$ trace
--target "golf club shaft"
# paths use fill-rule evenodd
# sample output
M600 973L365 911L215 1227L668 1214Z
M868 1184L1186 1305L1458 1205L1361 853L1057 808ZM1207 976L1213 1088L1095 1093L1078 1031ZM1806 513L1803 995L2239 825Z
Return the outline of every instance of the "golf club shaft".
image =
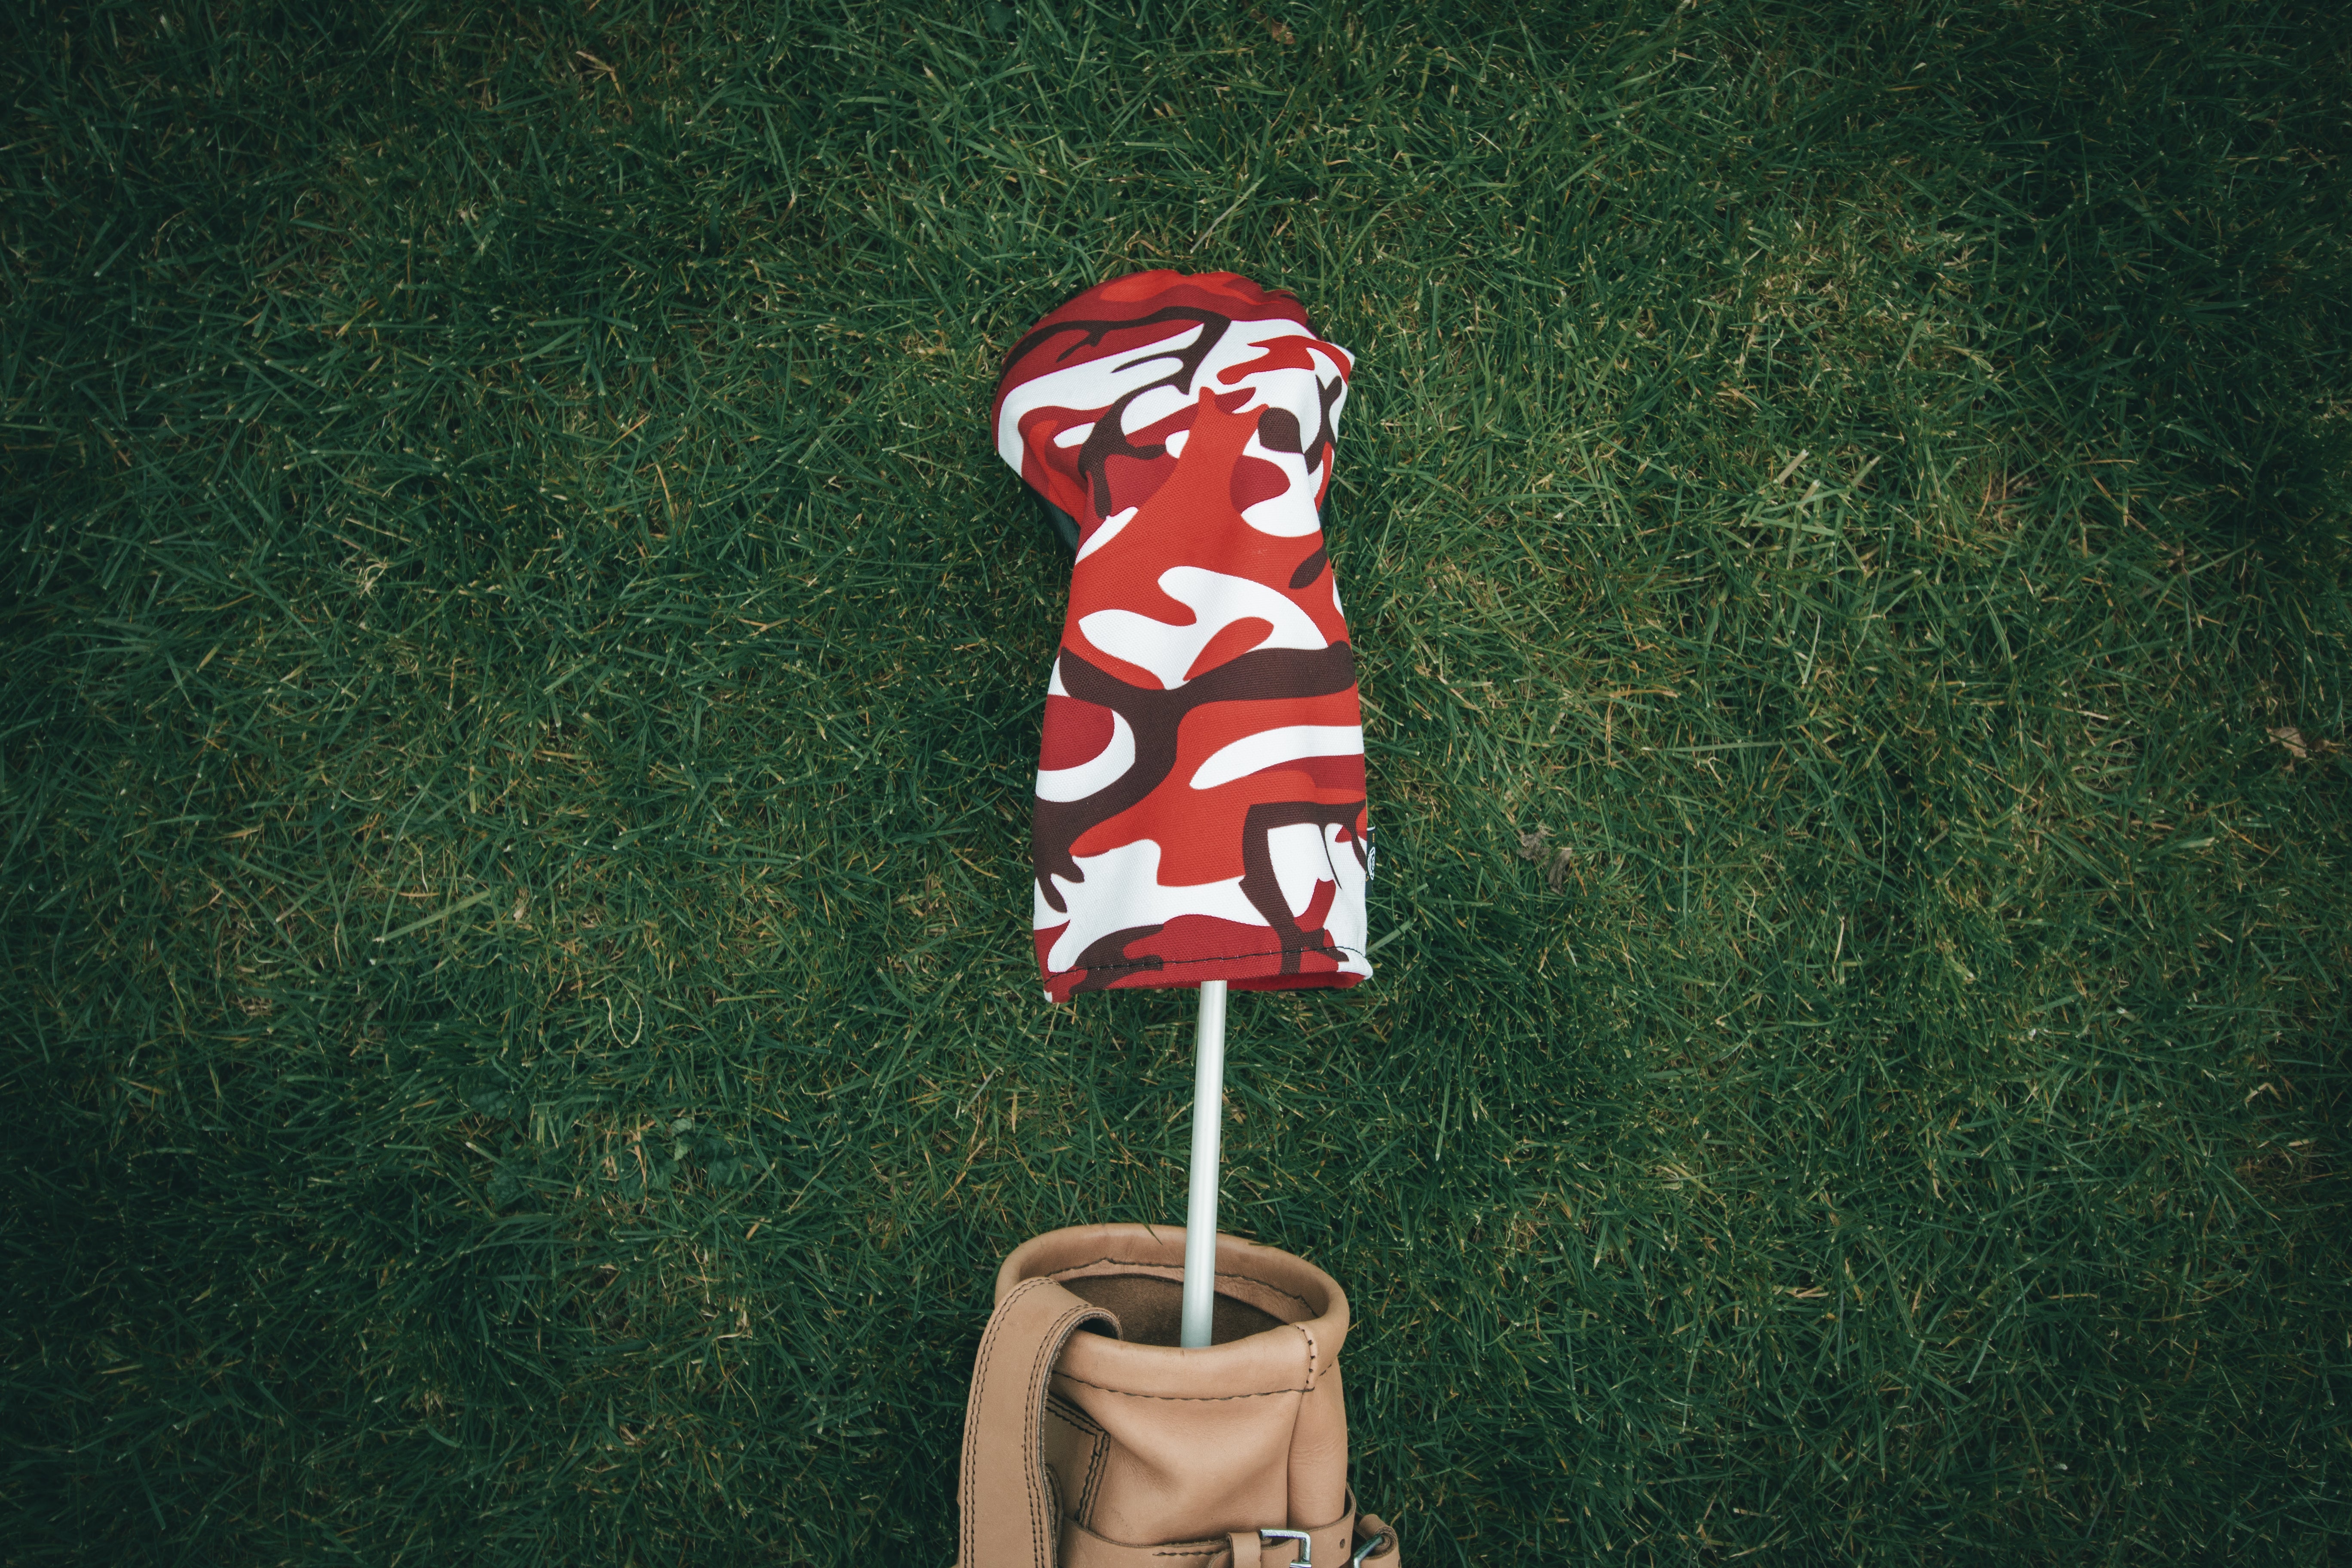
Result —
M1196 1041L1196 1068L1180 1344L1187 1348L1206 1347L1212 1342L1227 983L1220 980L1202 983Z

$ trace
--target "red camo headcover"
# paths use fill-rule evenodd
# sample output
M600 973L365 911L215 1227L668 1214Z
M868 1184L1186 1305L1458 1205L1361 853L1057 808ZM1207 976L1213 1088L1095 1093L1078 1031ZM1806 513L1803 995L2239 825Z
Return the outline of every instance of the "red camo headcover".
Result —
M1010 353L992 414L998 451L1033 489L1077 524L1080 541L1062 641L1048 688L1034 822L1034 942L1049 1000L1106 988L1190 986L1218 978L1242 988L1351 985L1367 977L1365 889L1371 866L1360 710L1351 648L1319 522L1352 357L1315 335L1297 300L1235 276L1154 270L1100 283L1047 315Z

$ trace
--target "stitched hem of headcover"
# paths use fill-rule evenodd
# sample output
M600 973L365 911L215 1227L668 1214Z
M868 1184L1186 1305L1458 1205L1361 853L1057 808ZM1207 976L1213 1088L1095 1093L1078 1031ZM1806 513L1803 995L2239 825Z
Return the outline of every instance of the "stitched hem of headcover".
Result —
M1045 973L1045 995L1049 1002L1064 1002L1081 990L1191 988L1209 980L1223 980L1234 990L1351 987L1370 977L1369 973L1335 970L1282 973L1283 952L1272 950L1261 952L1195 959L1127 962ZM1326 953L1336 951L1370 967L1367 955L1361 949L1316 950Z

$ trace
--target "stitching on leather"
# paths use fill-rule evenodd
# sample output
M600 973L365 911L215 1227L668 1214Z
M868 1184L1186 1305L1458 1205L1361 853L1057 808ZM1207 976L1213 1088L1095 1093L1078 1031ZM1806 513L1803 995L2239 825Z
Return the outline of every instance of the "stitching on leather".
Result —
M973 1383L973 1397L968 1411L968 1424L978 1418L982 1392L988 1386L987 1371L995 1343L1010 1314L1007 1309L1039 1280L1034 1279L1018 1286L992 1315L978 1354ZM977 1445L972 1428L968 1425L961 1477L963 1487L961 1499L974 1499ZM970 1557L973 1552L971 1510L965 1509L960 1530L961 1556Z
M1057 1346L1058 1318L1050 1322L1040 1345L1042 1367L1034 1363L1027 1370L1024 1422L1023 1426L1024 1501L1032 1534L1032 1563L1047 1563L1040 1535L1039 1513L1043 1510L1038 1508L1038 1472L1043 1467L1040 1385L1050 1385L1053 1352Z
M963 1486L959 1497L967 1502L961 1523L961 1555L971 1556L973 1551L971 1505L974 1495L975 1468L977 1443L974 1429L981 1416L988 1368L995 1342L1002 1330L1007 1315L1001 1307L991 1318L977 1356L961 1478ZM1015 1297L1025 1285L1012 1294Z
M1111 1442L1107 1433L1097 1427L1091 1449L1090 1461L1079 1504L1079 1511L1086 1518L1090 1519L1107 1462Z
M1312 1392L1315 1384L1315 1377L1318 1362L1318 1347L1312 1331L1303 1324L1292 1324L1300 1331L1307 1341L1307 1392Z
M1270 1292L1296 1302L1302 1308L1313 1313L1314 1310L1307 1299L1255 1275L1235 1270L1225 1272L1219 1277L1246 1280L1262 1287Z
M1091 1513L1092 1502L1098 1488L1109 1445L1106 1431L1077 1405L1050 1389L1044 1412L1048 1418L1061 1421L1083 1440L1086 1464L1074 1503L1068 1507L1068 1517L1083 1525Z
M1048 1415L1061 1420L1086 1440L1087 1465L1070 1516L1083 1526L1088 1519L1106 1464L1110 1443L1106 1429L1095 1421L1082 1406L1050 1390L1050 1380L1045 1411Z
M1035 1374L1034 1366L1022 1369L1024 1379L1023 1479L1024 1495L1024 1505L1033 1534L1033 1563L1045 1561L1038 1541L1035 1501L1036 1468L1042 1465L1042 1424L1035 1394ZM1043 1281L1026 1281L1007 1298L1007 1305L1028 1290L1030 1286ZM1051 1328L1049 1324L1046 1339L1051 1342Z
M1076 1270L1100 1264L1108 1264L1121 1267L1156 1268L1177 1268L1181 1266L1154 1259L1129 1258L1103 1256L1086 1263L1076 1264L1057 1271L1053 1277L1057 1282L1066 1279ZM1312 1316L1319 1315L1307 1299L1255 1275L1237 1270L1219 1270L1217 1278L1244 1280L1262 1287L1271 1293L1297 1303Z
M1052 1322L1045 1342L1045 1352L1030 1386L1029 1415L1024 1428L1030 1435L1029 1464L1044 1468L1042 1439L1042 1403L1048 1394L1060 1351L1080 1324L1097 1319L1110 1319L1110 1314L1081 1300ZM1061 1521L1058 1517L1042 1518L1034 1505L1038 1487L1034 1475L1030 1478L1031 1514L1034 1563L1043 1565L1054 1561L1045 1532L1052 1532L1053 1545L1057 1546ZM1057 1515L1060 1500L1056 1494L1045 1512Z
M1057 1394L1048 1394L1047 1413L1087 1436L1100 1436L1104 1430L1081 1406Z
M1029 1379L1023 1432L1025 1436L1024 1474L1033 1541L1033 1563L1045 1564L1051 1562L1043 1532L1051 1526L1058 1538L1059 1520L1046 1521L1039 1516L1055 1511L1051 1500L1045 1510L1038 1509L1039 1474L1044 1468L1042 1443L1042 1404L1054 1374L1054 1364L1066 1337L1082 1321L1096 1310L1082 1301L1076 1308L1066 1310L1051 1322L1043 1342L1041 1356Z
M1053 1374L1088 1387L1123 1396L1177 1402L1228 1402L1234 1400L1289 1394L1303 1394L1311 1391L1305 1388L1281 1388L1221 1396L1192 1396L1150 1394L1117 1388L1090 1382L1057 1368Z

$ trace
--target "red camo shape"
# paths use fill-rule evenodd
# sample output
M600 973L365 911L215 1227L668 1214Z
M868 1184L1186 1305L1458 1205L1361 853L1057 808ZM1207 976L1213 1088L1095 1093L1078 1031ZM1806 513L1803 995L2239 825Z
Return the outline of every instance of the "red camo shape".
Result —
M1012 351L993 410L999 452L1033 489L1077 524L1080 541L1061 645L1049 683L1033 833L1036 952L1049 998L1114 987L1186 986L1218 978L1242 989L1353 985L1371 974L1364 949L1370 839L1353 657L1319 522L1352 356L1315 334L1297 300L1233 275L1151 271L1098 284L1052 312Z

